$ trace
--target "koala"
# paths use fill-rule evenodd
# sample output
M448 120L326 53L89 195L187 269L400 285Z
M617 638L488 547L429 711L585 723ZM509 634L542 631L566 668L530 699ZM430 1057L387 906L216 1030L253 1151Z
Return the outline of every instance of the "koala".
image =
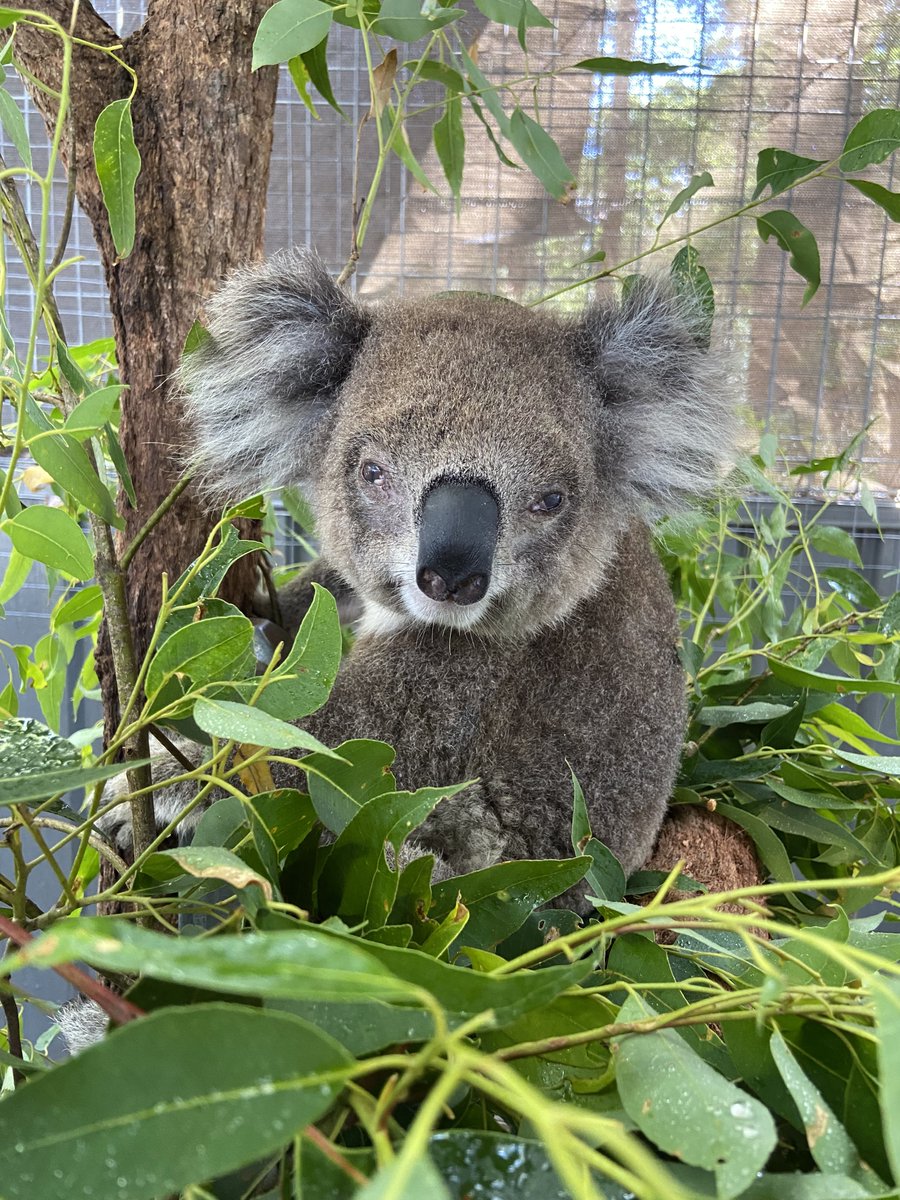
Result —
M476 783L441 804L415 835L421 851L438 854L444 874L463 874L511 859L571 856L572 772L583 787L593 831L631 872L646 862L660 828L678 767L687 717L674 602L653 547L649 525L718 487L733 454L739 424L727 359L705 351L701 315L665 282L643 280L620 301L593 305L578 317L560 317L496 298L462 294L367 306L344 293L312 251L300 249L237 272L209 304L208 340L186 359L181 373L198 471L207 494L220 501L287 485L301 486L316 513L322 556L281 594L285 623L295 630L319 581L357 614L355 643L343 663L328 704L303 725L326 745L367 736L396 747L398 787ZM174 787L158 793L166 818L188 799ZM276 785L296 785L295 770L275 764Z

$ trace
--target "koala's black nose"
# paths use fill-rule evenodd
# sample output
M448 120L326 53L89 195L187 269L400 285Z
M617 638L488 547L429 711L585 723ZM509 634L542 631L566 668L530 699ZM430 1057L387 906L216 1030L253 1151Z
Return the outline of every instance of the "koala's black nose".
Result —
M431 599L465 605L480 601L487 593L498 531L499 511L494 495L482 484L450 479L433 485L423 500L419 536L419 553L416 578L419 589Z

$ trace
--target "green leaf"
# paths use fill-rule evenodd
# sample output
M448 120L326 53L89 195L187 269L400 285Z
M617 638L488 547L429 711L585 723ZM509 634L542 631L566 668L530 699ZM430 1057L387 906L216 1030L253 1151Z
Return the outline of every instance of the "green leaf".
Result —
M872 110L862 118L850 133L845 143L839 165L842 171L857 171L881 162L900 147L900 111L892 108Z
M562 202L567 203L575 186L575 179L564 160L554 139L532 118L520 108L516 107L509 121L509 138L527 166L550 194Z
M327 38L332 22L332 10L320 0L278 0L262 17L253 44L252 69L286 62L315 48Z
M272 899L272 888L269 880L260 875L234 854L223 847L192 845L152 854L147 859L143 870L154 879L168 882L185 874L195 878L220 880L237 890L241 890L253 884L258 885L267 899Z
M821 574L837 592L843 596L856 608L863 611L881 606L881 598L872 586L857 572L849 568L825 566L819 569Z
M404 125L401 123L397 128L391 143L393 151L421 186L435 195L439 194L436 189L413 154ZM396 113L393 107L387 103L379 119L386 140L396 120Z
M698 252L691 245L686 245L674 256L670 269L670 274L677 292L685 297L702 317L702 327L698 332L705 349L709 346L715 312L715 304L713 287L708 273L700 261Z
M170 589L170 596L177 594L177 608L166 621L161 636L161 642L177 629L192 623L197 613L196 606L202 601L214 596L232 564L247 554L264 547L263 543L241 539L234 526L229 524L222 529L219 542L212 557L198 570L193 571L193 565L180 575ZM194 572L188 582L184 582L190 572Z
M436 30L456 21L463 15L463 10L459 8L430 7L427 15L423 15L423 5L421 0L383 0L378 18L372 27L378 35L390 37L403 42L413 42L430 35Z
M135 209L135 184L141 168L141 158L134 140L130 97L109 103L97 117L94 131L93 148L95 165L109 219L112 238L118 257L123 258L129 256L134 243L136 226Z
M6 569L0 589L0 605L6 605L12 597L17 594L25 583L33 565L33 560L19 552L13 545L9 550Z
M679 1160L715 1173L719 1200L731 1200L749 1186L764 1166L777 1141L773 1118L758 1100L737 1088L704 1062L674 1030L668 1029L645 1034L623 1035L610 1045L616 1061L616 1077L619 1094L626 1112L646 1137L667 1154L675 1155ZM659 1015L645 999L630 995L620 1010L618 1020L625 1023Z
M193 712L193 719L202 730L218 737L275 749L286 749L295 748L312 751L330 757L338 757L308 732L248 705L227 701L202 697L197 700Z
M756 219L758 233L763 242L768 242L773 235L782 250L790 255L789 263L793 270L808 282L800 307L805 306L815 294L820 284L820 258L815 236L794 215L786 210L773 210Z
M309 91L310 77L302 56L298 55L289 60L287 64L288 70L298 95L306 108L315 120L320 119Z
M767 722L790 713L793 709L790 705L756 702L740 706L704 706L695 718L699 724L709 727L719 728L734 724Z
M465 789L468 782L444 788L424 788L414 792L395 792L383 794L361 808L346 825L329 851L319 882L319 903L328 914L338 914L349 924L365 921L372 930L387 923L397 893L398 873L387 866L383 847L388 843L398 852L406 837L425 820L437 804Z
M659 229L668 219L682 208L702 188L715 186L713 178L709 172L705 171L698 175L693 175L688 185L679 191L670 203L657 227Z
M772 879L778 882L793 882L794 878L790 860L783 843L766 823L756 816L737 806L719 803L716 811L728 819L733 821L747 832L753 840L761 859Z
M414 1008L393 1006L381 1000L365 997L354 1001L325 1001L305 999L301 1001L277 1000L265 1000L265 1007L295 1013L340 1042L357 1058L396 1044L428 1041L434 1034L434 1022L431 1013Z
M573 812L571 834L572 846L576 855L589 857L591 864L584 875L587 886L598 899L618 901L624 898L626 881L624 870L612 852L601 842L593 837L585 799L580 783L570 765L573 788Z
M466 70L468 90L479 93L478 102L470 95L470 103L474 111L481 116L482 122L488 128L480 109L480 104L484 105L495 119L502 134L509 138L511 128L510 119L503 110L497 91L497 85L491 85L465 48L461 44L459 53Z
M317 90L330 106L342 116L345 115L334 97L327 66L327 47L328 39L327 35L316 46L300 55L301 56L311 81Z
M460 73L443 63L431 59L427 59L421 62L409 64L410 68L418 67L419 79L440 83L450 92L463 93L467 87Z
M32 157L30 144L23 114L11 96L4 88L0 88L0 122L6 135L15 147L23 163L28 167L32 167Z
M777 1068L800 1113L812 1158L825 1175L842 1174L850 1177L873 1193L883 1191L883 1185L873 1171L862 1163L858 1153L847 1133L816 1087L803 1072L780 1032L776 1030L771 1036L770 1049Z
M19 20L25 14L30 10L22 10L6 8L0 8L0 28L6 28Z
M476 5L481 12L491 20L518 30L521 24L525 29L532 27L553 28L553 22L545 16L528 0L475 0Z
M73 579L88 580L94 572L91 548L84 534L74 519L61 509L36 504L23 509L17 516L3 523L2 528L10 537L16 549L22 554L60 571Z
M73 767L23 773L16 764L5 763L0 755L0 804L7 805L43 800L65 792L82 790L99 782L109 780L131 768L145 765L150 759L88 768Z
M103 433L109 455L132 509L137 507L136 495L128 464L115 429L108 423L104 428Z
M333 756L326 758L313 754L304 758L303 767L308 773L310 795L318 816L325 828L339 835L363 805L376 797L395 791L396 783L389 769L395 758L395 751L385 743L361 739L347 741L336 748Z
M116 528L124 528L124 522L118 514L109 490L90 462L83 446L71 435L61 432L58 426L54 425L30 395L25 398L24 432L29 441L29 451L35 459L69 495Z
M427 1153L414 1156L410 1153L402 1153L381 1169L371 1180L354 1193L354 1200L433 1200L451 1200L450 1193Z
M99 585L93 584L87 587L79 589L54 610L52 617L52 623L54 628L64 624L89 619L94 616L101 610L103 601L102 592Z
M503 863L442 882L433 887L433 908L429 916L440 921L452 910L459 895L469 912L464 938L466 946L488 950L517 930L536 907L561 894L581 880L592 860L588 856L570 860L526 860Z
M86 395L71 412L65 422L64 429L76 437L95 436L112 417L120 394L126 389L121 385L111 385Z
M200 620L175 631L159 648L151 662L147 675L146 692L150 698L157 693L167 678L176 673L186 675L196 683L202 684L218 680L243 679L253 668L252 650L253 626L247 618L242 616L222 616Z
M74 1196L127 1196L129 1200L152 1200L235 1169L281 1147L292 1133L321 1116L338 1096L352 1062L344 1048L309 1024L291 1015L221 1004L166 1009L127 1024L87 1051L36 1078L7 1098L0 1110L0 1172L5 1200L70 1200ZM227 1047L227 1053L210 1053L211 1047ZM90 1094L89 1111L83 1101Z
M824 164L823 160L808 159L780 149L770 147L759 152L756 173L756 185L752 199L758 198L768 186L773 197L789 189L801 178Z
M198 318L193 323L186 338L182 351L182 358L186 357L194 353L209 341L211 336L208 331L202 324Z
M302 622L289 654L270 676L267 685L255 702L257 707L274 716L292 721L299 720L320 708L328 698L339 668L342 654L342 638L336 603L332 595L318 585L314 585L314 598ZM234 688L246 700L251 699L259 684L252 680Z
M797 687L842 694L875 692L900 696L900 682L870 678L860 679L834 675L805 669L795 666L790 662L768 657L767 662L773 674L778 678Z
M24 965L46 968L81 959L96 967L126 973L134 973L236 995L263 995L288 999L355 1000L361 995L408 1001L415 999L418 990L398 979L372 955L358 938L338 943L324 932L310 926L287 931L244 934L199 940L190 937L174 938L108 918L87 918L72 922L62 922L15 955L7 956L0 964L0 974L6 975Z
M456 1128L436 1131L428 1142L431 1156L454 1197L482 1197L486 1200L499 1200L508 1195L517 1200L570 1200L571 1195L556 1175L545 1147L542 1143L520 1136L473 1129ZM602 1187L605 1200L627 1200L628 1193L604 1178ZM511 1180L514 1184L514 1191L509 1190Z
M900 1108L900 988L896 980L890 981L883 979L878 987L872 989L878 1026L878 1057L881 1081L880 1101L886 1149L895 1178L900 1178L900 1122L896 1119Z
M574 68L593 72L603 75L626 76L649 74L669 74L678 72L684 69L683 64L672 64L639 60L630 60L614 57L601 56L582 60L574 64Z
M890 219L895 222L900 222L900 193L893 192L879 184L868 180L851 178L846 181L858 191L884 210Z
M817 549L823 552L837 557L846 558L862 567L862 563L857 545L852 536L847 530L834 526L815 524L808 528L807 536L811 544Z
M448 96L443 115L435 124L433 128L434 145L452 193L455 199L457 217L460 212L460 196L465 154L465 138L462 122L462 107L460 99L455 96Z
M563 967L545 967L538 971L522 971L512 975L487 974L451 965L412 948L400 949L366 940L364 944L367 955L375 958L398 979L429 992L442 1004L452 1028L476 1014L492 1012L494 1026L500 1027L547 1003L569 987L574 986L596 968L590 956ZM356 946L360 945L358 937L344 932L316 927L320 935Z
M867 755L855 753L834 747L831 752L834 756L863 770L885 775L891 777L900 777L900 757L885 755Z

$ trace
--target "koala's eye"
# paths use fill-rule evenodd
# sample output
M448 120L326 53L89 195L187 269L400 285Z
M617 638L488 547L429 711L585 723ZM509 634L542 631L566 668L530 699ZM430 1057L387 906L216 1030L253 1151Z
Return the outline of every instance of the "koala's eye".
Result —
M564 499L562 493L556 492L547 492L529 506L529 511L536 514L548 513L559 509L562 505Z
M362 462L360 469L360 477L367 483L375 485L384 482L385 476L384 470L377 463L370 461Z

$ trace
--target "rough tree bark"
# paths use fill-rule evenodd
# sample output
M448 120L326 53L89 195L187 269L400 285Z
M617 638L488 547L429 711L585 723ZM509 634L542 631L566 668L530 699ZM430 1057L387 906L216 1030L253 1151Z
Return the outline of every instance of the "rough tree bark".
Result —
M137 235L132 253L124 261L117 258L93 162L93 129L98 114L109 102L130 95L130 77L111 57L76 44L72 78L71 135L63 144L74 145L76 193L96 236L105 272L124 396L121 438L134 481L137 507L119 496L126 527L120 541L126 545L176 483L183 432L170 381L188 332L210 291L233 266L261 255L277 74L275 67L251 73L251 45L258 23L272 0L150 0L144 25L121 43L114 30L83 0L78 9L76 34L85 41L121 47L116 53L138 73L138 90L132 106L135 138L143 162L136 189ZM188 487L134 556L128 571L128 605L139 662L146 649L158 607L162 572L172 579L195 557L212 523ZM61 59L59 39L21 25L14 42L19 60L41 82L58 87ZM108 731L116 724L119 706L107 643L102 640L97 654ZM228 598L246 609L255 586L257 566L250 556L236 565L228 580ZM69 27L72 0L45 0L34 6ZM52 99L36 88L31 92L49 124L56 117Z

